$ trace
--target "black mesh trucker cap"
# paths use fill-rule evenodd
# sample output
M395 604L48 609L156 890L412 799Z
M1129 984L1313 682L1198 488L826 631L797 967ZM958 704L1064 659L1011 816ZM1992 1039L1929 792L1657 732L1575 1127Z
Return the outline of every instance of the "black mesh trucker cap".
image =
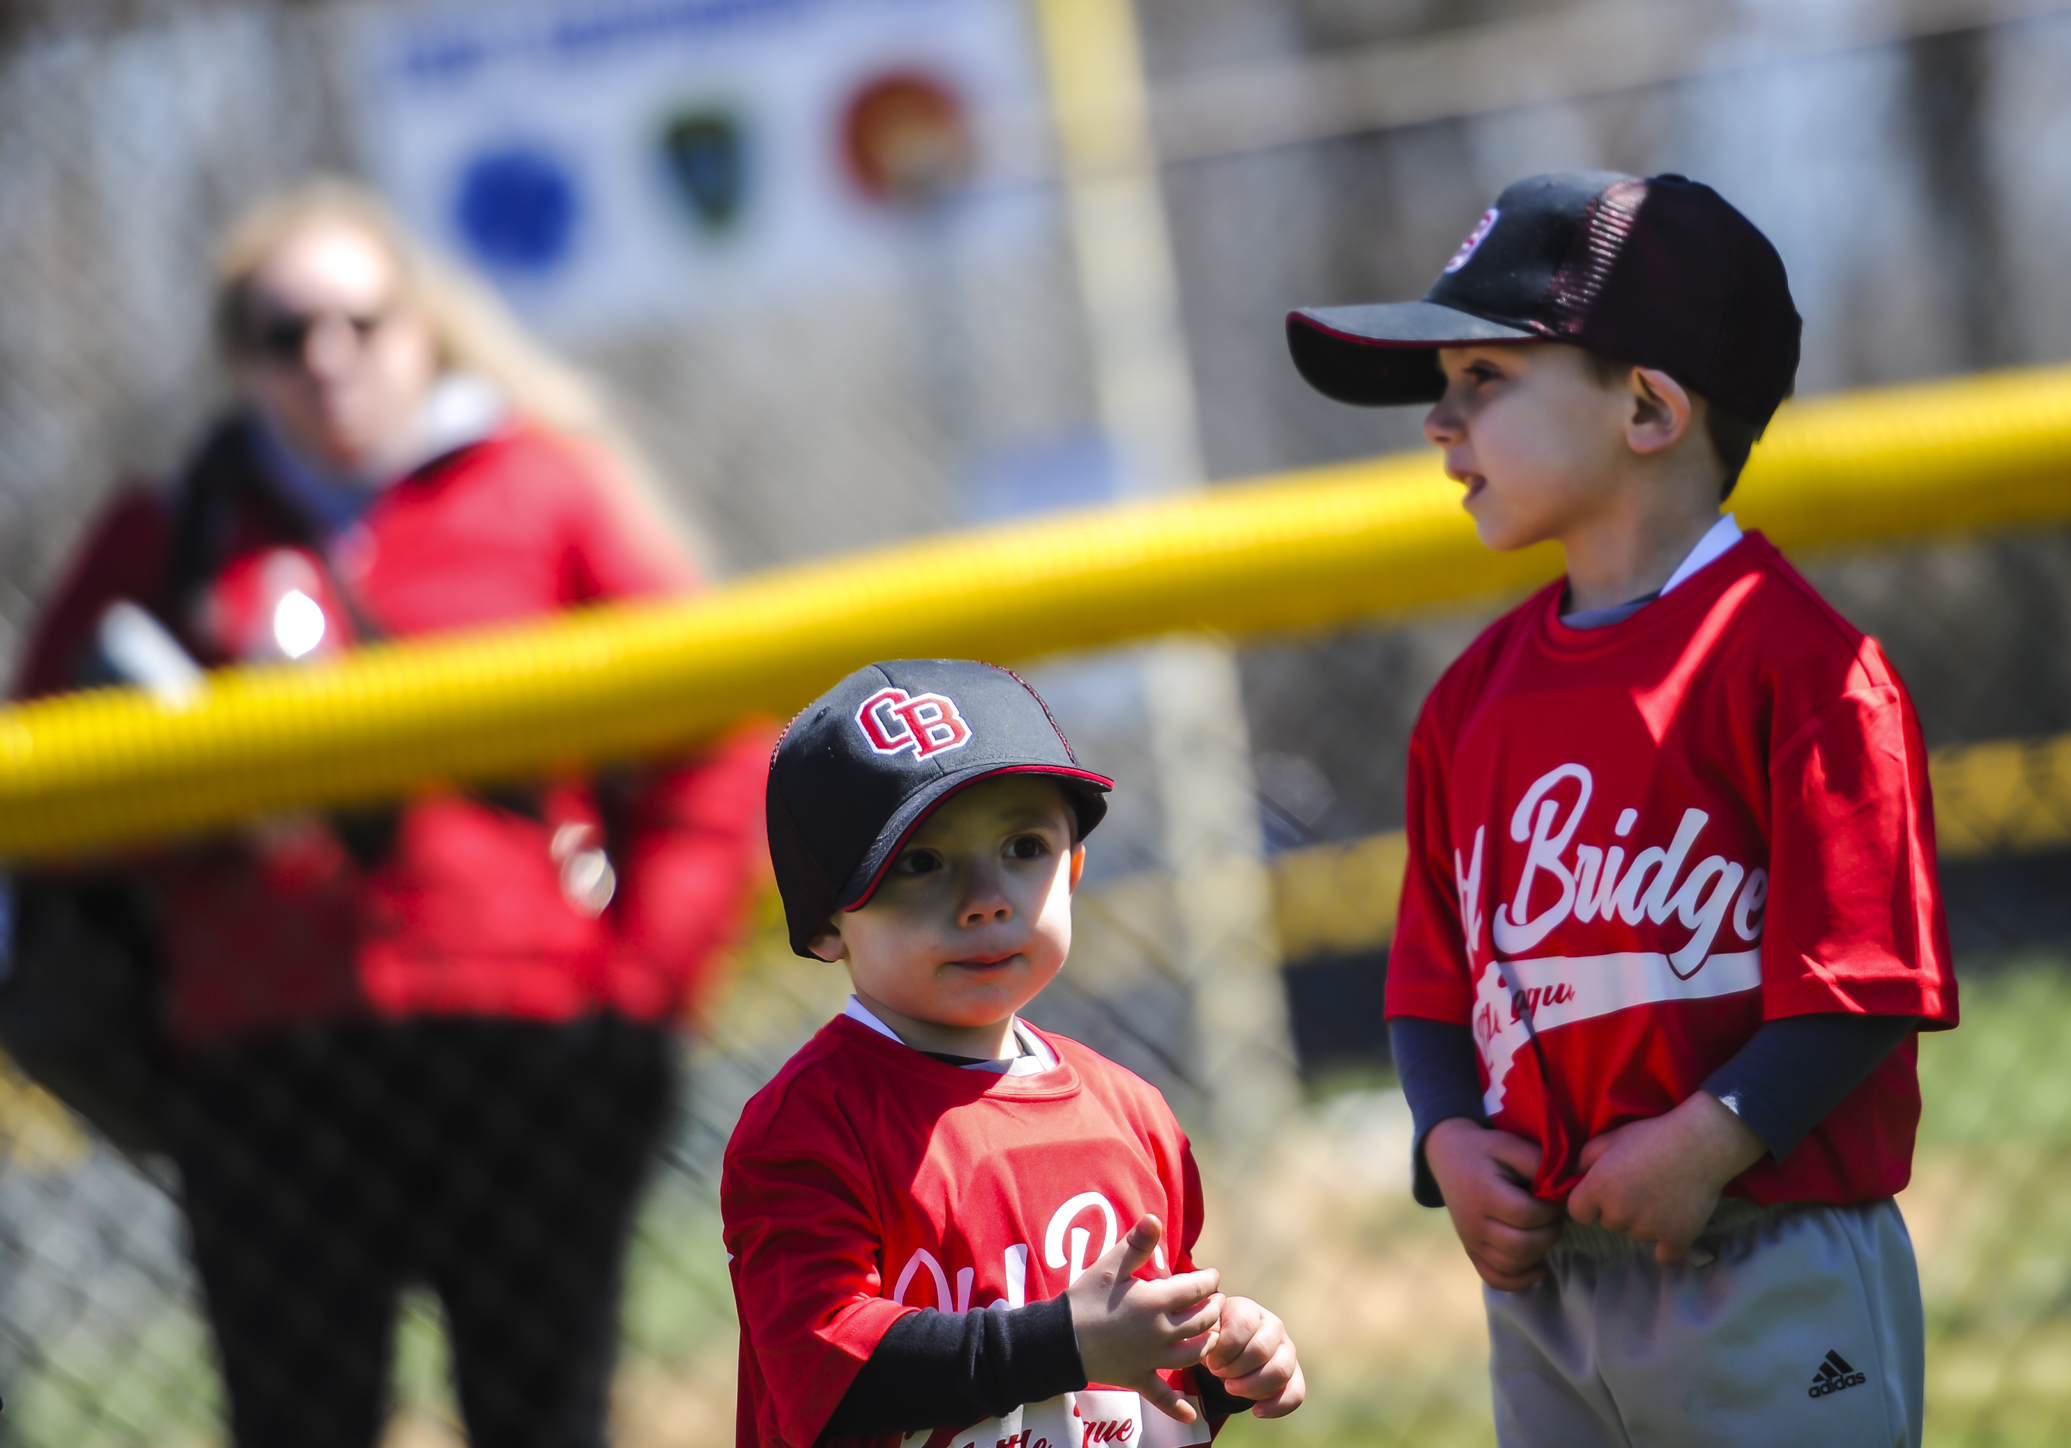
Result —
M1437 347L1503 341L1558 341L1666 372L1712 403L1760 427L1794 388L1801 328L1781 258L1764 234L1710 188L1673 173L1642 179L1611 172L1562 172L1529 177L1508 187L1480 219L1421 301L1295 310L1286 318L1288 340L1296 367L1312 387L1337 400L1366 406L1436 401L1444 392Z
M974 782L1006 774L1027 773L1056 777L1075 811L1081 839L1103 819L1113 780L1082 768L1042 700L1018 675L994 665L960 660L905 660L872 664L848 676L797 715L773 753L766 798L769 843L791 944L803 956L835 912L865 905L907 838L945 798Z

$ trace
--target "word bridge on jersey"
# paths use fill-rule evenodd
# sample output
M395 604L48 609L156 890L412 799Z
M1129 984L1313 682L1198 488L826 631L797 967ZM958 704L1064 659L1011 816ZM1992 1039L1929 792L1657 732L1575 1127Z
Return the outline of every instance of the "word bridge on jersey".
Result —
M1200 1404L1195 1399L1196 1422L1183 1425L1131 1391L1089 1388L1018 1408L998 1418L957 1430L944 1429L906 1434L903 1442L913 1448L1150 1448L1184 1448L1212 1440ZM1070 1197L1053 1212L1043 1233L1043 1265L1063 1274L1067 1285L1113 1248L1120 1237L1121 1216L1103 1192L1086 1191ZM923 1248L914 1252L896 1278L891 1300L902 1304L924 1282L931 1288L940 1311L969 1312L976 1269L959 1267L953 1298L948 1273L935 1254ZM1001 1256L1005 1294L983 1307L1004 1309L1026 1305L1030 1243L1007 1245ZM1161 1245L1152 1259L1159 1271L1170 1271Z
M858 708L855 721L875 752L890 756L911 750L918 760L964 747L974 735L952 698L932 692L913 695L895 686L877 691Z
M1637 808L1619 810L1607 845L1575 843L1595 794L1595 779L1587 766L1572 762L1549 770L1528 787L1504 824L1509 840L1525 848L1514 886L1489 918L1483 914L1483 881L1488 825L1477 826L1467 858L1454 850L1455 882L1472 965L1477 968L1473 1029L1490 1075L1485 1107L1492 1115L1501 1108L1508 1073L1519 1052L1537 1032L1648 1004L1722 996L1759 988L1762 917L1767 891L1767 870L1711 852L1693 860L1711 817L1703 809L1687 808L1668 842L1639 845ZM1615 950L1599 955L1531 956L1556 928L1568 924L1635 927L1669 949ZM1617 931L1618 943L1631 943L1630 929Z

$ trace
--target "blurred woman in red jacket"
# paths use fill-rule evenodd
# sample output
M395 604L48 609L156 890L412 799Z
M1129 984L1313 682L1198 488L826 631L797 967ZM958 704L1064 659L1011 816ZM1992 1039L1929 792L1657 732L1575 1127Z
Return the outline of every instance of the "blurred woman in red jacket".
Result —
M640 1183L668 1111L676 1021L735 919L756 861L767 738L754 735L672 767L626 767L512 787L432 792L395 808L268 821L140 864L181 1102L171 1137L239 1447L374 1444L383 1426L399 1289L423 1281L443 1300L461 1408L475 1446L601 1444L616 1336L621 1262ZM318 183L268 204L231 231L219 280L220 336L242 399L171 490L126 493L106 511L47 611L27 658L20 693L52 693L115 672L177 688L180 651L205 666L320 657L355 646L691 588L695 579L580 381L529 343L482 289L427 258L368 196L340 183Z

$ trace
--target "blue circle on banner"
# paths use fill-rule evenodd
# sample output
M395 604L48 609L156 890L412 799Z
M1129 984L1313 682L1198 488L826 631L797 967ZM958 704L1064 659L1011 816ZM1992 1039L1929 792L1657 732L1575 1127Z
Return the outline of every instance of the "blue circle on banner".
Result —
M485 152L468 161L461 174L455 206L457 227L476 258L489 267L506 271L541 273L557 268L570 253L582 204L574 175L558 158L537 147L516 143Z

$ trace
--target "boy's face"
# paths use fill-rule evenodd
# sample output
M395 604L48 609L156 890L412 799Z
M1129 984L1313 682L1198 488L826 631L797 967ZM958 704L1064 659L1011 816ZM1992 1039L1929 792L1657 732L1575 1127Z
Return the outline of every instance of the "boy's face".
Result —
M1071 941L1070 901L1083 865L1083 847L1072 844L1073 815L1061 788L1053 780L1022 776L983 781L952 796L912 834L866 907L834 916L830 932L811 942L815 955L845 963L863 1003L933 1026L976 1028L1004 1022L1043 989L1061 969Z
M1463 505L1473 517L1483 544L1503 552L1564 536L1601 515L1612 505L1630 453L1626 434L1637 401L1629 388L1604 384L1583 351L1555 342L1440 348L1439 361L1446 378L1446 391L1424 420L1426 439L1444 450L1447 475L1467 486Z

